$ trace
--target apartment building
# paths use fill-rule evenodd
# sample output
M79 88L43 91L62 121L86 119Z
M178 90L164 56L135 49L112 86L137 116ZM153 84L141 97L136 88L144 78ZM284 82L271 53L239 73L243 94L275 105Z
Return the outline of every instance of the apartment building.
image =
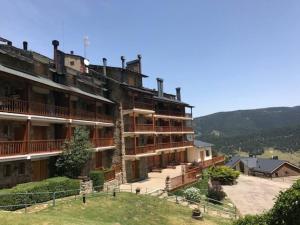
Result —
M121 146L123 175L124 181L128 182L147 178L148 172L188 162L188 149L193 147L192 109L193 107L181 100L181 92L180 88L176 88L176 95L165 93L163 89L164 85L163 79L157 77L157 90L147 88L143 86L143 79L148 77L142 73L141 55L138 55L137 59L126 63L123 56L121 57L122 67L116 67L107 66L107 62L105 58L103 60L103 65L90 65L93 69L104 74L108 77L108 88L110 91L110 99L118 104L118 112L115 113L118 117L120 128L119 146Z
M112 101L106 98L105 80L99 75L88 70L88 61L82 57L73 53L67 54L58 50L59 41L52 41L54 57L51 59L33 51L29 51L27 42L23 42L23 49L14 47L10 41L0 38L0 161L0 187L12 186L18 183L41 180L53 175L56 158L61 152L63 143L72 136L73 131L76 126L84 126L89 129L91 142L94 148L93 159L88 165L93 168L111 167L115 146L113 139L114 131L114 125L113 112L115 105Z
M90 140L93 146L93 156L85 171L92 169L115 168L115 172L121 174L122 182L129 182L147 178L149 171L158 171L166 167L193 161L188 155L189 149L193 148L192 106L182 101L180 88L176 88L176 94L169 94L164 92L164 80L157 77L157 89L150 89L143 86L143 79L148 77L142 73L141 55L135 60L127 62L121 56L121 67L108 66L105 57L102 65L90 65L89 61L83 57L72 52L68 53L59 50L59 41L52 41L53 49L53 59L28 49L28 43L23 41L23 48L16 48L10 41L0 38L0 187L12 186L18 183L41 180L54 175L56 158L61 153L63 144L66 140L71 139L75 126L85 126L90 132Z

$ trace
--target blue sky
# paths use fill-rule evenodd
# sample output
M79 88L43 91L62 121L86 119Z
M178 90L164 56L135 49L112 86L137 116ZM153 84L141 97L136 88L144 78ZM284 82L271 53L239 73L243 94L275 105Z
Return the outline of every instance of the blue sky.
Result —
M107 57L109 65L121 66L120 56L124 55L127 60L134 59L137 54L142 54L143 73L151 76L145 80L145 86L156 88L156 77L163 77L165 91L174 93L177 86L182 87L182 96L183 100L195 106L194 116L208 114L221 111L277 106L290 106L299 105L300 93L300 1L280 0L194 0L187 1L167 0L162 1L156 0L117 1L107 0L65 1L13 0L7 1L1 0L0 29L0 36L11 40L15 46L21 46L23 40L29 41L29 48L52 57L52 48L51 41L57 38L60 42L60 49L68 52L73 49L76 54L83 54L83 38L86 34L91 42L86 54L92 63L99 63L103 57Z

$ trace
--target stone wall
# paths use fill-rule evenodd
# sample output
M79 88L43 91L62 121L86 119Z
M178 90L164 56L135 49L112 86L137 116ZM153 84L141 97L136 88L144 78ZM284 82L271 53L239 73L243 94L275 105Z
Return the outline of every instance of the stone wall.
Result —
M141 158L139 160L139 175L140 179L144 179L148 178L148 167L147 158L145 157Z
M29 160L22 160L18 161L6 162L0 163L0 188L5 188L14 186L17 184L21 183L30 182L31 180L31 161ZM10 175L6 176L5 172L6 172L5 168L7 168L7 164L9 168L10 166ZM24 165L24 171L21 171L21 167L23 167Z

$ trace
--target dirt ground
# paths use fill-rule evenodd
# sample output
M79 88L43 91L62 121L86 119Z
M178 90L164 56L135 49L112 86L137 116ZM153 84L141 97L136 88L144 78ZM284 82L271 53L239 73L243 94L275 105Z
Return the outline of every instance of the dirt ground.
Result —
M223 186L224 190L233 203L237 206L237 208L242 215L249 214L259 214L265 211L271 209L275 201L275 197L279 194L280 191L288 188L296 181L294 180L300 179L300 176L296 177L278 178L270 179L255 177L253 176L241 175L238 179L238 183L236 185L228 186Z

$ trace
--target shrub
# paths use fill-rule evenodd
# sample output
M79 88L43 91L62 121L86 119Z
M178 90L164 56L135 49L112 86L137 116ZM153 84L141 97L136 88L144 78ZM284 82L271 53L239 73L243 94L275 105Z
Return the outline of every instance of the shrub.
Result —
M292 225L296 225L300 224L300 180L297 181L297 182L293 184L291 188L290 188L284 192L280 192L280 193L273 207L270 211L271 216L270 217L268 223L271 224Z
M100 171L96 170L97 171L91 171L89 174L90 179L93 181L93 186L96 187L97 192L98 191L102 189L101 186L103 187L104 181L104 171Z
M185 190L184 191L184 195L186 199L192 201L196 202L200 202L201 198L201 194L200 190L194 187L191 187Z
M247 215L243 218L241 218L234 222L233 225L268 225L267 220L268 214L264 214L262 215Z
M213 167L208 170L208 173L212 181L218 181L222 184L234 184L240 173L237 171L236 171L233 169L226 166L219 166L217 167Z
M208 190L207 197L213 199L212 202L215 203L217 202L213 201L214 200L220 201L224 199L226 195L225 192L224 192L222 187L218 181L213 181L215 182L209 181L209 185Z
M81 174L82 170L89 159L90 159L91 153L90 148L91 150L91 144L89 140L89 133L85 128L81 127L76 127L75 129L73 138L68 142L67 141L64 145L62 154L59 156L56 162L56 166L59 172L63 175L68 177L75 178L79 176Z
M59 198L77 194L79 193L79 180L70 179L65 177L58 177L54 178L50 178L39 182L32 182L28 183L20 184L10 189L5 189L0 191L0 205L8 207L1 207L2 209L9 210L14 210L24 208L24 204L32 205L30 204L45 202L51 200L53 197L53 192L58 192L55 194L55 198Z

